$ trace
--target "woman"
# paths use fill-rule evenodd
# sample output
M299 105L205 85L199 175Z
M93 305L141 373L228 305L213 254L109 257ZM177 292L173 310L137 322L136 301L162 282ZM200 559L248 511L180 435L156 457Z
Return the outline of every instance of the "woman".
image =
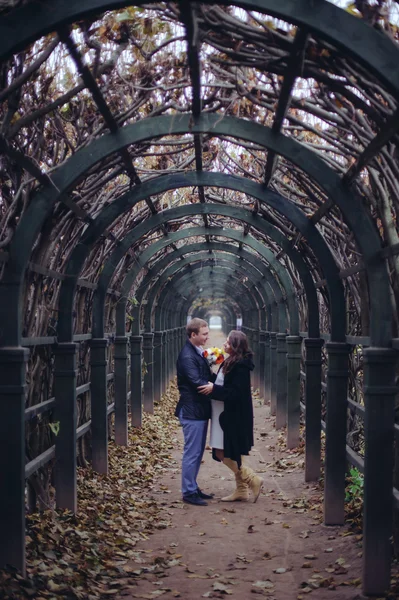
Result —
M243 332L232 330L229 335L222 349L229 355L220 368L215 383L209 383L198 388L200 393L212 396L211 445L213 449L213 457L217 460L223 462L234 472L236 481L236 490L229 496L221 499L226 502L248 500L249 496L248 490L251 489L255 503L259 497L263 482L262 478L257 475L246 465L242 464L242 456L249 454L254 442L253 431L253 411L251 391L250 372L254 369L253 355L248 346L247 337Z

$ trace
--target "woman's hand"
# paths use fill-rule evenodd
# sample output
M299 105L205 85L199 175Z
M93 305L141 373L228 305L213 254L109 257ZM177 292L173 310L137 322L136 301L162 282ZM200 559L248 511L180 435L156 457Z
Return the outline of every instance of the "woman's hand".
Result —
M209 395L212 393L213 389L213 383L209 382L208 383L208 384L200 386L197 388L198 392L202 394Z

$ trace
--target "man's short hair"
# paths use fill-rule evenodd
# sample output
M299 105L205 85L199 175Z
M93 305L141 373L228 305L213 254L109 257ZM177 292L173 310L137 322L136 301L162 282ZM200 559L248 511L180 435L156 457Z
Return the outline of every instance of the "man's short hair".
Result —
M194 318L189 321L189 322L186 327L186 331L188 338L191 338L191 334L193 333L198 334L201 327L208 327L208 323L204 320L200 318Z

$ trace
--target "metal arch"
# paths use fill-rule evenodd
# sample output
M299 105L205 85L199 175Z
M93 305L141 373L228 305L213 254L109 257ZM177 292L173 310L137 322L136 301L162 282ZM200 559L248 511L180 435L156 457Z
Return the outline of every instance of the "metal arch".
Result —
M178 304L178 309L181 320L177 326L181 326L185 324L185 319L187 318L188 312L189 303L195 298L193 297L198 297L198 294L194 291L191 296L189 301L185 301L181 300ZM235 323L237 318L235 313L231 313L226 306L226 311L230 316L228 320L229 323ZM192 316L198 316L201 318L205 318L203 315L203 311L196 309ZM217 294L218 287L214 288ZM201 293L200 298L204 297Z
M133 229L114 250L110 257L105 264L99 279L97 288L94 298L94 305L93 320L95 337L101 337L103 330L103 307L107 290L115 269L129 247L151 230L169 220L195 215L212 214L225 215L248 223L253 227L262 230L263 219L254 214L240 208L225 205L199 204L192 204L168 210L153 216ZM332 284L329 288L331 300L332 337L339 341L345 338L345 320L343 286L339 279L336 265L321 236L311 226L308 219L302 215L299 219L294 216L300 231L307 235L310 244L315 248L319 248L319 252L329 265L328 274L325 270L325 277L330 279ZM243 183L246 190L250 189L250 195L260 196L261 201L264 196L268 197L270 192L262 187L242 178L223 176L222 179L225 187L236 189ZM211 173L202 173L200 179L204 177L208 185L217 186L220 175L215 178ZM272 194L273 207L278 205L277 199L281 198ZM186 183L187 179L183 178L182 184ZM178 188L179 177L175 184ZM286 207L292 209L291 204ZM333 276L335 271L337 278Z
M314 314L318 313L318 308L316 295L312 278L305 264L291 247L289 243L283 235L276 229L261 218L257 216L257 222L259 226L264 232L283 246L303 277L304 287L309 289L313 288L313 301L312 298L312 292L308 292L309 302L309 314ZM187 237L188 235L207 234L217 235L218 233L225 237L225 230L218 228L212 228L212 230L197 229L187 229L168 235L168 238L161 240L152 246L136 259L136 265L142 268L153 254L166 246L173 241ZM71 316L72 310L73 296L71 292L74 288L74 283L69 277L61 291L60 310L59 337L60 341L66 339L62 332L68 332L72 336L72 321ZM118 303L117 326L117 331L124 331L125 316L119 304ZM134 278L138 273L137 268L131 277L132 281L129 286L123 286L121 303L125 302L124 296L127 295ZM244 244L248 236L232 232L235 238ZM279 263L275 263L277 269L285 277L285 272ZM261 253L262 245L255 242L257 251ZM223 211L230 211L229 207ZM96 336L101 333L95 333Z
M177 301L179 307L178 312L182 310L179 306L183 306L187 300L185 295L187 292L187 284L191 282L190 273L181 273L177 283L184 287L181 294L176 287L173 292L170 286L165 290L160 303L157 308L157 319L159 323L159 329L162 330L166 328L166 316L169 311L169 305L175 307ZM240 283L232 285L224 273L222 276L217 273L212 283L212 291L221 294L226 294L226 292L231 296L240 308L241 314L245 315L245 308L242 302L242 298L249 292L245 285ZM202 297L203 292L199 292L199 286L209 282L209 275L207 279L200 278L191 285L190 291L192 298L197 297ZM249 293L249 295L252 310L256 310L256 305L255 301ZM237 294L237 286L242 292ZM177 314L174 309L174 314Z
M226 298L226 304L221 310L225 316L226 320L226 325L231 329L237 329L237 319L238 317L237 310L240 311L239 306L233 311L233 304L229 304ZM191 313L193 317L198 316L207 320L205 307L198 307ZM181 312L185 315L189 315L189 303L187 302L181 305ZM189 301L192 303L193 299ZM231 297L229 300L231 301Z
M192 286L196 288L200 285L205 293L208 295L212 286L219 285L235 286L239 286L245 292L245 296L233 296L240 297L240 305L243 311L248 310L249 306L253 310L258 311L262 309L264 299L258 289L247 282L242 281L242 277L245 273L245 269L234 263L234 259L223 261L226 266L214 267L210 258L204 263L204 261L198 262L191 265L188 263L181 269L172 273L173 279L164 286L159 297L159 306L169 294L171 290L171 286L176 288L180 280L184 280L184 296L187 291L187 281L192 280ZM204 269L203 273L196 274L200 269Z
M205 262L191 264L189 263L177 270L172 270L172 280L166 282L161 291L158 302L154 309L164 308L167 310L170 303L176 308L176 295L177 285L180 280L193 279L192 284L196 291L199 285L203 287L205 292L209 292L209 285L213 289L216 283L220 283L228 286L233 281L232 289L235 289L239 284L245 293L244 297L240 297L240 307L244 315L248 309L254 312L255 321L251 326L260 328L260 318L265 296L254 285L250 286L242 281L241 277L247 273L242 265L238 267L233 257L231 261L223 260L226 266L214 268L210 258ZM196 272L205 267L206 276L202 274L196 279ZM184 295L179 294L184 300L187 295L187 285L185 282ZM243 305L243 298L250 302L249 306ZM286 316L284 311L282 325L286 325ZM235 275L239 276L238 280L233 279ZM227 294L225 290L222 294ZM228 293L232 293L231 289Z
M249 272L243 274L249 277L251 285L256 286L262 290L263 302L264 307L273 304L271 296L279 306L280 317L278 321L281 330L285 330L284 321L286 322L285 305L282 304L283 298L281 293L280 286L284 289L286 296L293 292L293 287L288 292L282 284L278 285L278 280L275 281L276 291L270 279L275 279L265 266L261 265L262 270L252 264L253 259L253 255L241 250L238 256L234 248L229 249L222 244L209 243L205 249L202 244L194 244L181 249L180 256L189 252L198 252L196 255L188 257L175 263L165 270L152 286L149 292L147 301L145 305L144 317L145 329L151 330L151 310L158 290L172 273L174 273L187 264L194 264L199 260L210 258L209 254L209 250L220 250L225 253L234 255L234 264L241 266ZM291 303L289 306L290 328L295 319L291 310L297 306ZM217 254L217 264L224 261L225 256ZM272 295L265 286L265 283L271 287ZM246 260L243 266L242 259ZM143 294L147 291L144 287ZM298 324L299 320L296 316Z
M319 309L317 299L316 289L311 275L306 264L296 250L294 250L289 242L279 230L266 221L262 220L262 231L277 242L285 251L295 266L301 278L304 287L308 305L308 327L310 337L319 338ZM217 228L212 228L211 236L223 236L249 246L266 259L264 255L264 246L259 242L250 236L231 229ZM128 285L123 284L122 298L117 307L117 314L116 319L118 335L124 335L125 327L125 308L121 306L126 303L126 297L130 290L134 277L132 277ZM168 235L169 243L185 238L193 236L204 235L210 231L201 227L182 230ZM151 255L153 255L165 246L165 240L161 240L150 247L154 250ZM144 261L139 257L138 260L142 266ZM277 272L279 272L280 265L278 262L277 267ZM274 315L274 323L278 322ZM268 313L269 320L272 315ZM185 252L189 251L184 246ZM155 273L152 268L151 273Z
M209 307L202 307L202 309L201 313L205 314L206 316L204 317L206 321L209 321L209 319L212 315L221 317L222 320L225 319L225 321L230 323L229 319L231 318L231 314L227 306L221 306L217 308L213 308L208 306Z
M313 337L319 337L318 301L313 279L306 264L282 233L278 229L259 217L255 217L263 232L278 243L284 250L290 258L300 274L307 295L309 322L309 334ZM72 333L72 317L73 297L77 279L85 258L91 249L89 242L85 250L83 242L72 252L66 271L69 276L62 283L60 298L60 320L58 328L58 336L59 340L71 339ZM192 235L208 234L225 236L225 230L221 228L212 228L212 231L196 228L191 228L171 234L166 238L161 240L137 258L136 263L142 268L153 254L171 243ZM125 323L125 315L118 303L116 322L117 331L124 331ZM236 240L245 243L249 236L245 236L229 230ZM126 302L125 297L128 293L133 282L133 277L130 285L122 290L121 303ZM252 247L261 254L264 247L261 243L254 240ZM128 198L122 197L124 202L129 202ZM87 233L90 241L91 238L88 227ZM130 196L135 193L134 191L125 196ZM164 177L160 183L165 183ZM130 198L130 204L134 203ZM276 268L280 268L279 264Z
M322 37L329 39L346 50L374 71L397 96L399 88L398 62L398 50L386 36L372 29L362 22L327 2L318 1L317 6L309 0L283 0L276 5L273 0L240 0L236 5L264 12L281 17L315 31ZM345 205L351 198L350 192L339 182L345 192L341 198L334 198L355 234L359 247L365 259L370 285L374 293L370 295L371 315L371 332L372 344L387 346L391 338L390 324L392 308L389 301L389 283L383 259L377 255L381 247L377 233L372 226L371 219L361 205ZM56 7L53 2L32 3L3 17L0 39L4 42L2 53L12 52L12 44L7 48L6 44L17 37L22 45L59 25L72 21L81 15L96 13L105 8L118 8L128 3L117 1L86 0L85 6L75 0ZM18 310L19 290L15 288L13 300L17 303L16 310ZM361 214L364 223L355 223ZM29 17L33 8L35 11L34 18ZM35 31L35 26L40 21L40 28ZM9 285L10 296L12 292L12 281ZM121 138L119 130L114 139ZM18 344L20 335L17 330L16 335ZM11 341L6 334L5 342ZM231 2L221 1L223 5Z
M237 318L236 314L232 311L231 307L226 305L223 309L220 309L222 318L222 324L224 321L224 325L220 331L224 334L232 329L237 329ZM197 307L194 311L190 312L190 308L183 312L187 315L190 314L192 318L198 317L203 319L208 322L209 318L207 313L203 307Z
M53 181L59 190L59 194L52 188L43 188L33 200L21 220L10 247L9 258L2 283L2 296L8 299L0 302L0 307L8 303L13 314L7 313L4 341L12 346L20 342L20 290L23 274L28 262L33 243L57 198L71 188L80 176L99 161L124 146L151 138L180 133L194 132L218 135L229 135L254 142L285 157L302 169L321 186L340 208L353 230L366 262L370 285L376 293L371 296L373 344L384 345L390 339L391 309L389 298L389 284L383 259L378 257L380 241L369 216L360 204L353 203L352 195L332 170L311 151L281 134L273 134L264 126L233 118L207 114L200 116L193 125L190 115L163 116L145 120L124 128L115 135L104 136L78 152L53 174ZM102 212L82 237L81 244L88 244L91 234L93 242L97 237L95 231L101 231L103 219L114 211L116 219L116 202ZM140 190L147 189L149 195L156 193L156 179L139 186ZM317 233L316 228L306 219L301 211L295 207L302 219L307 220L307 237L313 231ZM333 271L337 276L338 294L343 294L343 287L337 275L337 267L329 254L329 260L334 264ZM193 185L204 185L202 178L206 173L188 174L184 176L197 175L198 181ZM331 278L324 268L325 275L329 281L330 294L334 297ZM276 207L279 213L287 200L280 196L281 205ZM320 261L318 251L313 250ZM338 303L332 298L332 306ZM367 264L374 257L374 263ZM345 312L344 301L341 307ZM236 180L240 178L227 177Z
M126 206L130 207L143 198L143 191L144 185L121 197L110 207L103 212L107 213L101 225L95 221L86 231L79 244L73 252L67 266L66 272L68 276L62 284L62 289L60 295L60 320L58 330L58 340L67 340L72 338L72 322L66 323L66 316L72 312L73 296L77 280L85 258L97 238L121 211L121 205L126 211ZM290 244L282 234L258 216L258 223L262 223L264 229L268 228L267 235L273 238L274 233L280 235L280 240L276 240L285 250L296 265L299 272L303 274L303 281L306 289L306 274L296 257L294 251L290 250ZM181 184L181 178L176 179L173 175L157 179L161 188L157 187L157 193L165 190L165 185L169 180L171 186ZM310 294L308 295L309 307L313 306L315 311L319 312L316 295L312 300ZM309 275L308 287L312 287L313 281ZM223 181L233 182L231 178L224 176ZM244 184L247 180L240 178L235 178ZM314 329L315 337L318 337L318 332ZM266 191L262 188L262 194ZM310 309L309 314L314 311ZM310 222L306 219L306 224Z
M307 29L345 49L347 53L369 68L397 96L399 91L399 52L390 39L336 6L321 0L281 0L277 3L273 0L218 0L221 5L234 5L280 18ZM131 5L152 4L147 0L137 0L133 3L126 0L72 0L68 2L52 0L37 0L2 17L0 28L0 59L3 60L45 34L55 30L60 26L97 14ZM213 4L214 0L203 0L202 4Z
M181 317L181 320L178 326L184 326L186 323L185 319L187 318L189 308L189 304L192 303L193 299L199 295L194 292L190 297L191 299L188 303L186 300L180 299L177 306L179 313ZM237 314L230 308L226 304L226 313L229 315L228 320L229 323L236 323L237 318ZM197 316L204 318L203 314L203 310L199 308L192 313L192 317ZM160 324L162 319L159 316L157 311L156 315ZM241 310L238 306L235 311L239 311ZM214 288L214 289L217 294L218 287Z
M213 312L209 307L208 310L203 309L201 313L203 315L202 318L209 323L212 316L217 316L221 318L221 326L219 330L219 333L227 336L232 329L237 330L237 320L233 319L227 307L224 309L220 308L220 309Z
M156 272L152 270L147 274L140 286L142 289L141 293L136 294L136 298L141 302L145 293L149 296L145 302L145 307L151 307L151 313L155 296L159 291L161 284L161 279L164 274L160 275L155 281L151 281L165 265L169 264L170 259L177 259L176 252L171 256L167 256L156 264L157 269ZM247 265L252 264L251 269L255 269L257 276L262 275L262 271L269 268L253 255L245 251L239 250L238 258L243 258ZM233 246L229 248L220 243L213 242L206 245L207 251L206 258L209 258L209 251L219 250L225 253L235 254L236 250ZM204 244L192 244L181 249L180 256L189 252L199 251L203 255ZM266 310L271 313L271 308L273 308L274 316L274 322L278 323L277 303L275 299L272 301L268 296ZM151 314L144 318L147 323L152 321ZM198 260L198 255L190 257L193 262ZM271 296L275 298L273 290ZM183 263L180 260L179 265ZM271 324L271 320L268 322Z
M122 290L120 302L118 303L116 321L118 335L124 335L125 327L125 307L128 295L138 273L154 255L165 247L173 242L195 236L204 235L220 236L240 242L251 247L267 261L271 259L270 252L262 244L250 236L246 236L241 232L235 230L218 227L213 227L210 229L201 226L191 228L183 229L168 235L168 240L160 240L152 245L138 256L136 265L128 272L122 285ZM268 231L272 237L278 241L278 236L274 237L273 227L263 222L266 226L264 230ZM277 273L282 274L282 265L274 260L275 269ZM280 232L279 232L280 237L284 238Z
M233 254L236 258L244 260L250 271L255 277L261 277L264 270L269 268L255 256L239 248L237 257L237 248L220 243L212 242L206 244L206 249L202 243L193 244L180 248L178 254L176 251L170 256L165 257L156 264L156 270L151 270L146 276L140 286L142 290L141 294L136 294L136 299L142 302L144 294L148 294L145 306L146 307L144 321L146 325L145 329L151 329L152 315L152 308L158 289L162 284L162 279L169 269L162 273L155 281L151 282L165 266L169 264L170 260L176 260L181 256L189 253L198 252L198 254L189 257L194 262L198 260L199 255L210 258L209 252L219 251L226 253ZM265 291L268 297L265 303L267 307L273 305L273 308L277 308L276 299L272 302L266 289ZM214 255L214 260L224 259L223 256L218 253ZM273 288L271 297L275 298ZM179 261L178 265L182 266L182 261ZM275 323L279 322L276 318Z
M192 268L200 260L202 265L209 264L209 261L214 262L214 258L209 256L209 251L200 252L194 257L188 257L172 265L166 270L152 287L145 305L144 318L145 330L151 331L151 314L154 303L155 297L166 283L171 276L183 269L187 266ZM261 272L256 273L256 269L247 262L243 266L241 258L233 255L233 257L224 257L218 258L218 263L229 263L237 269L244 276L249 276L249 282L252 287L257 287L262 299L261 309L271 303L270 294L265 287L265 279ZM280 315L279 324L283 331L286 327L286 319L285 306L281 301L283 297L280 292L279 304ZM292 314L290 314L290 321L292 318ZM251 276L255 277L252 280Z
M212 307L199 306L192 311L192 313L186 313L194 316L198 313L201 314L206 314L210 312L214 311L214 313L224 317L228 323L233 323L234 319L238 318L239 307L236 306L234 302L231 301L231 298L224 298L223 305L213 309Z
M238 284L234 282L234 285L227 283L225 275L220 280L220 276L216 275L213 285L213 289L215 292L225 294L226 290L235 300L240 307L244 316L245 312L242 302L242 298L243 294L247 294L249 290L245 286L244 284ZM193 297L200 297L206 293L204 292L199 292L198 285L204 285L206 281L209 283L209 275L207 279L200 279L194 284L192 294ZM183 290L186 294L187 286L187 282L190 282L190 273L181 274L180 283L184 288ZM175 301L176 295L169 296L169 300L165 294L165 300L169 302L169 304ZM256 305L254 300L252 298L252 310L256 310ZM237 293L237 286L242 290L241 295ZM187 300L178 292L184 302ZM162 307L164 309L168 310L166 307ZM250 294L247 298L251 298ZM169 287L169 294L171 291ZM162 303L164 300L162 297Z
M156 215L153 219L157 220L176 217L182 214L182 211L186 211L183 214L202 212L209 213L213 212L225 214L232 216L241 220L247 220L252 226L257 227L261 230L264 220L260 217L253 215L246 211L232 207L218 205L216 208L209 204L201 205L199 209L197 205L192 205L188 207L183 207L174 210L179 212L172 213L166 210L162 215ZM135 243L144 232L150 229L151 221L150 219L133 230L127 237L130 237L130 243ZM111 269L106 266L103 271L103 289L108 289L108 284L104 276L111 278L112 274ZM126 243L122 243L117 250L122 251L120 258L128 247ZM102 313L100 307L97 313L97 320L101 319ZM95 334L96 337L102 335L100 328ZM60 314L67 313L64 306ZM116 267L114 255L111 259Z
M376 260L375 273L377 278L377 273L380 272L381 274L381 281L383 280L384 283L387 282L387 278L386 273L384 277L384 265L383 265L381 260L377 261ZM387 329L387 326L389 326L389 322L388 320L388 324L386 319L384 319L382 323L383 331L383 332L380 337L381 338L373 338L373 332L377 330L376 329L372 329L372 340L375 344L376 339L384 339L384 335L383 335ZM378 279L375 279L374 282L370 280L370 273L374 267L369 263L368 265L369 279L370 287L373 287L374 290L375 283L379 284ZM378 303L376 304L375 303L375 296L372 296L370 302L372 306L372 316L374 319L372 318L372 328L375 321L375 317L374 313L373 308L374 305L376 305L377 309L379 308ZM16 281L16 287L20 286L21 281ZM388 308L383 316L389 316L388 312ZM396 79L396 71L397 70L393 71L395 75L395 81ZM380 294L380 298L384 296L379 292ZM18 311L19 305L15 307ZM380 322L379 324L374 327L381 326ZM264 7L265 2L261 3ZM14 298L17 298L17 295L14 295ZM308 0L308 4L310 4L310 0ZM10 286L11 288L12 282L12 281L11 281ZM388 298L388 294L387 293L386 298ZM19 323L18 322L17 327L19 327ZM388 55L386 52L386 56L388 57ZM380 244L378 242L378 248ZM10 311L10 314L12 314L12 311ZM17 293L18 295L18 291L17 289ZM10 297L11 299L11 295L10 293ZM17 332L17 336L18 338L18 334ZM363 248L360 249L363 250ZM378 323L378 318L377 321Z
M178 298L178 310L179 314L186 313L188 309L188 307L195 297L199 298L207 296L205 290L199 292L198 287L193 287L188 299L180 293L181 301ZM213 285L214 292L220 294L227 294L234 295L237 291L237 287L234 285L223 284L215 282ZM169 288L169 295L165 298L166 306L162 307L162 311L166 313L170 312L169 307L175 303L175 296ZM244 324L249 327L255 324L251 322L247 322L246 315L247 311L243 310L242 312ZM180 286L184 286L182 292L186 293L186 287L185 278L182 278ZM204 285L203 280L199 280L199 285ZM174 312L175 317L177 320L177 312ZM173 325L180 326L177 322ZM246 293L244 289L242 293ZM186 278L189 278L188 274ZM178 291L181 288L177 288Z
M269 236L276 241L286 252L291 259L299 274L303 282L308 304L308 318L309 324L308 328L310 337L319 337L319 316L316 289L314 285L312 277L306 265L299 254L293 249L291 245L281 232L265 221L264 223L267 227ZM268 258L263 253L265 246L250 236L244 236L243 233L227 229L212 228L211 233L212 237L219 235L239 242L252 248L268 262ZM185 246L164 258L159 260L146 276L140 285L146 287L149 283L169 261L189 252L199 250L210 247L209 243L190 246ZM187 237L195 236L203 234L210 231L203 228L198 228L194 230L186 229ZM213 242L211 247L221 251L232 252L231 247L227 246L227 249L222 243L217 244ZM129 283L126 287L124 283L121 303L125 302L125 298L127 295L133 282L131 277ZM285 268L277 262L276 274L281 282L280 268ZM287 297L294 293L292 287L289 290L285 288L285 293ZM255 262L255 256L246 252L245 256ZM260 271L265 263L254 263ZM170 241L175 241L174 234L170 234ZM241 254L241 249L236 250Z
M150 257L167 245L163 239L151 246L138 257L139 264L134 266L126 276L122 286L121 300L118 304L117 327L118 335L124 335L126 303L130 290L142 266L143 262L147 263ZM291 315L291 328L298 333L299 331L299 320L295 315L294 289L290 280L287 274L280 263L275 258L272 252L267 248L263 247L261 254L272 267L276 273L281 287L285 290ZM274 296L281 302L281 292L274 279L273 279L266 270L265 276L269 284L273 290ZM211 232L213 236L215 230L206 228L199 231L204 234ZM226 230L222 229L221 236L230 237L224 233L227 231L234 240L231 230ZM241 241L244 237L243 234L237 236ZM187 253L185 246L180 254ZM174 255L179 256L175 250ZM189 237L187 233L184 238ZM188 230L184 230L180 233L183 233ZM197 249L201 247L200 244ZM102 313L104 309L102 306Z
M266 221L262 220L262 231L279 244L291 259L301 278L304 287L308 305L308 328L310 337L319 337L319 311L316 290L312 277L306 264L297 251L293 249L291 244L279 230ZM168 235L169 243L162 239L154 244L136 259L143 267L144 257L146 262L157 252L162 249L168 244L188 237L209 234L213 237L219 236L228 238L249 246L269 262L269 258L264 253L265 247L262 243L249 236L235 230L222 228L207 229L199 227L186 229ZM121 305L125 303L134 280L138 273L137 269L133 267L134 274L129 277L129 271L122 286L121 300L117 309L117 329L119 335L123 335L125 324L125 310ZM285 273L283 265L274 262L275 269L281 282L281 273ZM158 268L162 268L164 262L158 261L155 268L151 269L152 277L157 273ZM182 253L187 253L189 249L185 246ZM177 257L176 250L169 258ZM290 291L286 288L286 295L290 296ZM147 275L145 281L148 281ZM141 285L145 285L144 281Z
M226 266L222 267L214 267L211 262L210 258L204 266L203 262L191 264L188 261L180 270L172 271L173 279L165 285L161 292L159 299L160 306L170 291L170 286L175 286L181 279L188 280L194 277L194 272L206 267L207 274L203 280L203 275L193 281L193 286L198 288L198 282L203 281L202 286L208 287L216 283L223 285L228 285L234 282L232 287L239 286L247 293L244 297L250 304L252 310L259 311L263 308L264 300L259 290L255 286L251 286L241 280L240 276L246 275L243 267L240 268L233 260L225 260ZM245 310L245 304L242 297L240 304Z
M226 313L227 317L228 324L237 323L237 319L242 316L240 308L234 300L230 297L225 299L222 309ZM187 314L190 314L193 316L200 316L205 309L202 305L196 308L190 313L189 312L192 301L190 306L187 307ZM155 313L155 320L156 330L158 330L156 325L159 325L159 321L158 310Z

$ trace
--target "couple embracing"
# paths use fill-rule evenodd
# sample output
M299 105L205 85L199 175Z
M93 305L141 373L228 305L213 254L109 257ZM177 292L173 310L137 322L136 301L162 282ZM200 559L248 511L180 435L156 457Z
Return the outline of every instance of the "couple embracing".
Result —
M235 473L236 489L231 495L221 501L245 501L249 499L249 491L252 492L254 503L258 499L263 482L247 465L243 464L242 457L248 455L253 445L253 411L250 378L254 365L245 334L240 331L231 331L223 347L224 351L228 356L219 369L217 374L212 373L208 362L203 355L203 348L209 339L209 330L207 322L196 317L187 324L187 342L179 354L177 362L177 380L180 396L175 414L179 419L183 429L184 445L182 468L182 489L183 501L195 505L207 505L206 499L212 499L213 495L204 493L197 484L197 478L206 444L208 421L211 417L211 441L213 459L223 463Z

